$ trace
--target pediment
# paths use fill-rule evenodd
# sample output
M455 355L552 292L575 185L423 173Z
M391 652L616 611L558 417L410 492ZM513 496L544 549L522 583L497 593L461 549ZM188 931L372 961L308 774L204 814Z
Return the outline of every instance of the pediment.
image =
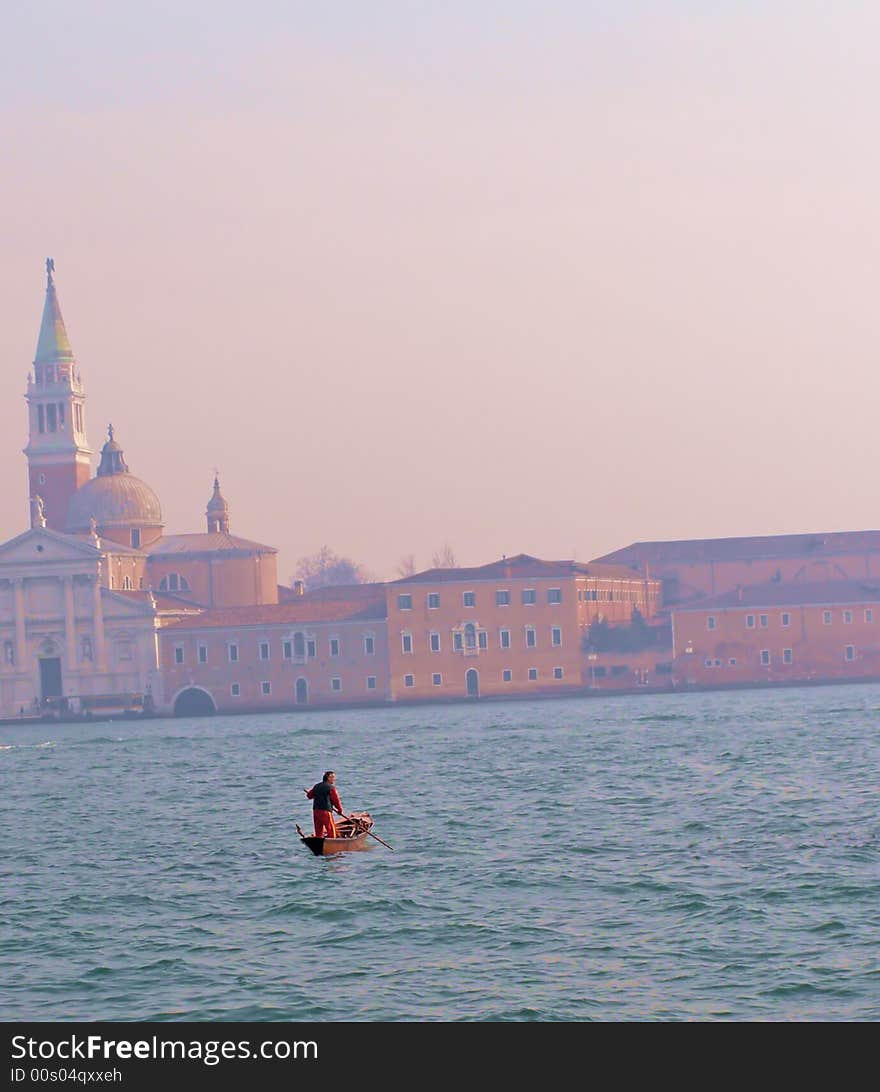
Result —
M81 539L42 528L32 528L18 536L0 544L0 569L7 567L39 566L47 563L96 561L101 555L101 551L90 543Z

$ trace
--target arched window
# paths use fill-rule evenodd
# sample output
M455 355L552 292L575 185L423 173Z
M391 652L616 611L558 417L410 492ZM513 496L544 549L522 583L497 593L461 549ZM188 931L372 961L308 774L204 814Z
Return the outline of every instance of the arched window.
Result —
M133 586L131 576L124 576L122 586L123 590L132 590Z
M171 572L161 579L159 586L159 591L190 591L190 586L188 580L183 576L175 572Z
M476 626L472 623L467 623L464 628L465 644L465 648L472 649L476 647Z

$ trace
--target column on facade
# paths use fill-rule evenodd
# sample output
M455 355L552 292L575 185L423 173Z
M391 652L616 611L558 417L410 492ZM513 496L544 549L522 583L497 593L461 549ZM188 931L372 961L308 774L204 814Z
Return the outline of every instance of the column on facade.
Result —
M101 672L106 671L106 656L102 598L100 578L96 575L93 584L93 619L95 646L94 653L97 670Z
M26 663L26 615L25 608L23 578L13 579L15 628L15 662L18 670L23 670Z
M69 575L63 578L64 594L65 640L67 653L66 658L66 666L69 673L75 672L77 661L74 594L73 577Z

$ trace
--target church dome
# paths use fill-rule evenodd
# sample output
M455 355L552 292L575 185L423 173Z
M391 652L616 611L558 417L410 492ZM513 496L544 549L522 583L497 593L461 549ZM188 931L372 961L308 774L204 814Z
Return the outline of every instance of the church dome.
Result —
M162 516L160 504L154 491L144 482L130 473L120 473L109 476L93 478L81 486L70 499L65 530L72 533L90 531L90 522L93 518L98 529L121 527L162 526Z
M115 528L142 527L162 527L161 507L155 492L144 482L130 473L125 462L121 446L114 440L111 425L108 440L103 447L101 461L96 477L83 484L70 498L65 530L72 533L90 531L92 519L99 532Z

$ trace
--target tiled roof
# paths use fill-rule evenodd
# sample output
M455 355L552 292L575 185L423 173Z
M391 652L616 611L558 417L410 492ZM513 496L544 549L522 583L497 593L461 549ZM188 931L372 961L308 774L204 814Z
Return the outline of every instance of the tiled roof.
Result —
M171 611L180 612L199 613L203 608L187 600L162 593L157 594L153 593L157 608L161 612ZM137 601L147 602L150 594L149 590L133 589L112 589L113 593Z
M723 594L669 608L673 614L686 612L771 607L880 603L880 579L873 581L844 580L815 582L773 582L744 587Z
M646 577L644 572L634 565L620 564L601 562L592 562L588 563L574 563L573 567L578 575L604 580L611 579L644 581Z
M347 598L340 596L323 597L313 594L299 596L292 600L275 604L222 608L204 611L198 617L181 619L180 625L190 628L206 628L344 621L383 621L387 615L384 593L381 585L369 585L361 587L377 589L370 594L366 592Z
M221 552L236 552L250 554L278 553L275 548L223 532L204 532L163 536L145 548L151 558L172 555L191 555Z
M309 591L297 598L313 602L341 600L356 602L366 600L383 601L385 584L377 582L366 583L350 585L330 585Z
M817 556L880 551L880 530L707 539L637 542L596 559L603 564L607 562L640 565L697 562L749 560Z
M440 583L541 578L562 578L580 575L600 579L641 579L641 574L631 566L606 564L597 562L583 563L572 560L542 560L523 553L510 558L505 558L479 567L431 569L391 582L395 585L418 583Z
M321 602L331 600L344 600L353 601L374 600L378 601L383 598L385 585L377 582L371 582L354 585L334 585L322 587L303 593L299 593L289 586L283 585L278 585L278 596L279 602Z

